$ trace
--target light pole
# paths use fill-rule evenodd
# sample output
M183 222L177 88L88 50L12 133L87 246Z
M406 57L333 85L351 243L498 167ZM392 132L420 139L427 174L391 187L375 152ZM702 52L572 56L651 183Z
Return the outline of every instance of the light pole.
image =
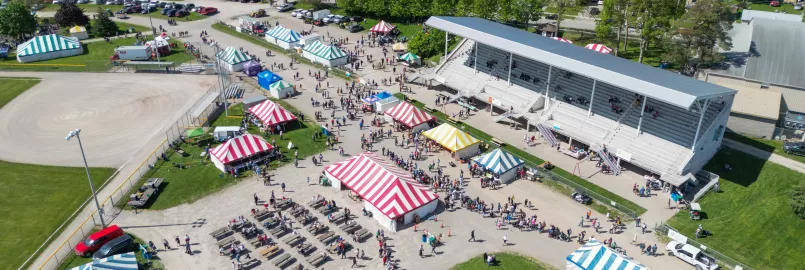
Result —
M91 177L89 169L79 134L81 130L79 128L68 133L67 137L65 139L69 141L72 137L76 137L78 141L84 163L92 194L100 220L102 227L107 228L104 221L102 209L100 208L97 197Z

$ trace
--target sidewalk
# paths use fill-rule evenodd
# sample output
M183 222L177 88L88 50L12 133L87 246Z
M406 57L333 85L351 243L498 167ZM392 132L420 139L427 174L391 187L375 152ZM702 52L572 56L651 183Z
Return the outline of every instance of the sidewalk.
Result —
M805 173L805 164L798 161L787 158L780 155L765 151L749 145L726 138L724 138L722 145L743 152L761 159L769 161L783 166L801 173Z

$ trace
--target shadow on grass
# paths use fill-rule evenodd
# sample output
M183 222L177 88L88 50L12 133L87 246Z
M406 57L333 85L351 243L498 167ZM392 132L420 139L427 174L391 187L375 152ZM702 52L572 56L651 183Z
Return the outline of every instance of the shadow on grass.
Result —
M735 150L728 148L724 148L715 155L707 165L705 169L711 172L718 174L722 180L731 182L742 186L747 187L754 183L758 179L766 161L752 156L740 153ZM730 169L726 169L726 165L729 165Z

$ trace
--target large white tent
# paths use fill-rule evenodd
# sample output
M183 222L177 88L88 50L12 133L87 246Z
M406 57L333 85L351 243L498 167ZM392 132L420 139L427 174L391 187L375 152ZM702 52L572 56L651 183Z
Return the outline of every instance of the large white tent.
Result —
M289 83L282 81L278 81L273 83L272 83L269 88L269 92L272 97L279 99L283 99L287 97L295 95L294 94L294 86Z
M228 70L232 72L238 72L244 69L243 65L253 58L249 55L244 53L233 47L229 47L224 50L219 52L216 57L221 65Z
M438 195L430 191L428 186L417 183L409 173L400 169L371 152L367 152L340 162L325 167L325 174L335 188L340 189L344 187L351 190L364 199L365 207L372 212L373 217L382 225L392 231L397 231L398 223L407 224L413 222L415 215L423 219L437 209L438 203Z
M80 40L88 39L89 38L88 33L86 28L82 26L74 26L70 28L69 29L70 35Z
M21 63L27 63L47 60L72 56L83 54L83 47L76 37L66 37L55 34L49 34L51 35L37 36L19 45L17 49L17 60Z
M273 43L287 50L292 48L296 46L299 42L301 36L296 32L288 28L286 28L280 25L277 25L266 33L265 38L267 42Z
M306 45L303 49L303 56L311 60L311 61L319 63L329 67L339 66L347 64L347 54L343 51L337 47L333 45L327 45L319 41L314 41L310 44Z
M269 153L275 148L261 137L250 134L246 134L231 139L216 147L210 150L210 157L215 167L227 173L227 167L238 169L244 165L240 162L247 158L252 158L260 156L260 155Z

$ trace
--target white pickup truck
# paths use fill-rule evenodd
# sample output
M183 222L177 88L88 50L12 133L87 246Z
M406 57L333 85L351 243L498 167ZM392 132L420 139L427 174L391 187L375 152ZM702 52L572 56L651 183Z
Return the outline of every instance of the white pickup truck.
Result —
M688 244L683 244L676 241L672 241L667 244L666 249L669 255L678 257L680 259L694 266L696 270L715 270L719 268L717 264L715 259L704 254L700 249Z

